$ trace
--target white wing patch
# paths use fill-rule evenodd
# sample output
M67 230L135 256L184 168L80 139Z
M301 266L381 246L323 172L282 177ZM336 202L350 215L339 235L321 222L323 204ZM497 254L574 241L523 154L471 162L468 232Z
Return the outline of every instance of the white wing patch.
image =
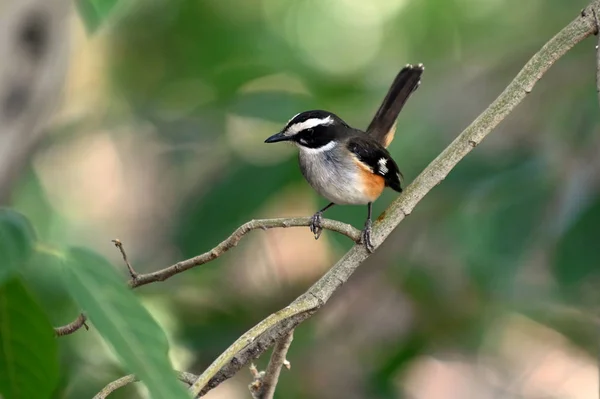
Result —
M333 119L330 115L325 118L314 118L308 119L302 122L293 124L286 129L285 134L287 136L292 136L304 130L312 128L319 126L330 125L334 123Z
M378 162L378 167L379 165L378 172L382 175L386 175L389 170L387 167L387 159L383 158L380 158Z

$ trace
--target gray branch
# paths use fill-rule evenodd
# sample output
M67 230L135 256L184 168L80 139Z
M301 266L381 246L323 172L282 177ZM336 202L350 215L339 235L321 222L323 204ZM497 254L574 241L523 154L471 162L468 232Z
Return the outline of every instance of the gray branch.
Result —
M189 259L180 262L155 272L144 274L139 274L134 271L128 261L120 240L113 240L113 241L122 254L132 278L129 281L129 286L133 288L152 283L166 280L175 275L209 262L219 257L232 248L236 246L246 234L254 230L260 229L265 230L275 228L304 227L309 226L311 217L302 217L300 218L286 218L253 220L246 223L234 231L228 238L212 249L205 253ZM361 234L359 230L348 224L328 219L323 219L322 224L323 228L345 235L355 242L359 242ZM64 326L54 328L56 336L62 336L71 334L78 330L85 325L85 315L81 314L74 321Z
M302 227L309 226L311 217L302 217L300 218L290 218L268 219L253 220L246 223L241 226L229 237L214 248L207 252L190 259L180 262L159 271L151 273L138 275L135 279L130 280L129 285L133 288L143 285L159 281L163 281L177 274L195 267L209 262L219 257L229 250L237 245L245 235L251 231L258 229L265 230L275 228ZM328 219L324 219L321 226L325 229L337 232L346 236L356 242L360 241L360 231L348 224Z
M564 28L535 54L494 102L469 126L434 160L425 169L389 207L379 218L374 227L374 245L378 247L414 208L426 194L443 181L453 168L471 151L530 93L537 82L554 63L579 42L596 32L596 22L591 8L599 9L600 0L595 0L572 22ZM363 246L356 245L305 293L285 308L271 315L244 334L216 359L194 383L190 389L193 395L202 395L232 376L241 368L256 358L300 323L308 318L324 305L338 288L345 283L356 269L368 256Z
M600 102L600 7L595 4L591 5L591 11L594 18L595 26L596 30L595 33L597 37L596 48L595 46L596 52L596 85L598 96ZM586 10L583 10L581 15L585 14Z

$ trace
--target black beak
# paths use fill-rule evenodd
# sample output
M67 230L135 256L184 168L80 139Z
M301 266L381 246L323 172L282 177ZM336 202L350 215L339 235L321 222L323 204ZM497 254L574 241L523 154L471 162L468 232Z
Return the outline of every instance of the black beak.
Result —
M280 132L276 134L271 136L265 140L265 143L273 143L283 141L287 141L291 140L291 137L287 136L285 136L283 132Z

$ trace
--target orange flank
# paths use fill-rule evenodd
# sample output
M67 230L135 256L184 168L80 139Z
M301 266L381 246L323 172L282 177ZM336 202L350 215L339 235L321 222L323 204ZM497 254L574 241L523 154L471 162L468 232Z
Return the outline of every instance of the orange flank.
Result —
M374 173L368 166L361 162L354 156L354 160L359 169L359 178L362 183L363 188L363 192L370 202L375 201L381 194L385 187L385 181L383 177Z

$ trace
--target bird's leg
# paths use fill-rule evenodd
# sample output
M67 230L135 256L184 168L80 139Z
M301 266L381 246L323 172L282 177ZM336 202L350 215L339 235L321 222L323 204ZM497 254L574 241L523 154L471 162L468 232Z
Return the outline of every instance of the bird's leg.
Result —
M371 201L368 205L368 216L361 236L361 240L365 247L368 252L371 253L374 251L374 247L371 241L372 227L372 222L371 218L372 210L372 205Z
M325 211L334 205L336 204L332 203L329 203L329 204L314 214L311 219L309 227L310 227L310 231L314 234L316 240L319 238L323 230L321 225L323 212Z

